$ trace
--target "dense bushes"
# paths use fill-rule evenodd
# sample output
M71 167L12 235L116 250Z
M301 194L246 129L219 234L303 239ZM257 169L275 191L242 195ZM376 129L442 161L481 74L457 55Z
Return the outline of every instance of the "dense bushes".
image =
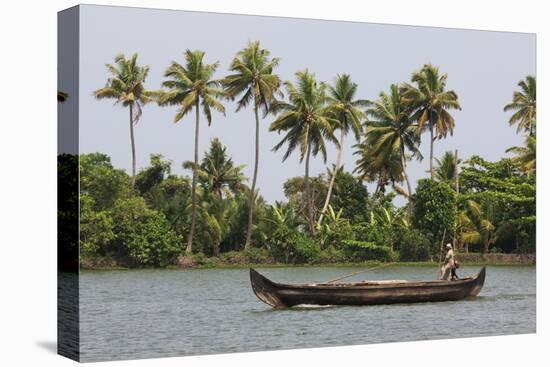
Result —
M176 256L183 251L182 240L170 227L163 214L148 208L144 200L139 197L133 197L126 199L122 199L116 202L112 214L114 224L113 229L116 236L109 247L116 252L118 256L129 258L134 265L157 266L164 266L174 263Z
M458 248L465 251L466 242L479 237L482 241L470 246L475 250L483 249L483 242L490 245L490 251L502 250L510 252L529 253L535 250L534 178L516 176L508 162L489 163L475 157L466 162L461 183L463 189L458 197L447 183L420 179L416 192L412 197L412 218L406 207L396 208L393 202L396 194L379 192L370 196L361 182L342 169L337 173L332 200L314 234L309 234L306 228L302 178L290 178L285 185L288 200L269 205L258 195L255 204L255 220L251 246L247 251L243 249L248 217L248 189L244 184L227 186L219 175L211 178L204 167L198 189L197 222L192 254L185 254L185 244L191 221L191 188L189 177L170 174L171 163L158 155L151 156L151 165L138 173L134 193L130 188L130 179L124 171L114 168L106 155L95 153L80 155L80 258L93 263L114 263L125 266L164 266L184 262L205 266L214 266L218 264L270 263L307 264L376 261L427 261L437 256L444 231L448 242L455 235ZM313 179L316 213L320 211L329 176L319 175ZM481 224L488 222L492 225L490 233ZM471 201L479 203L477 211Z
M392 261L396 260L397 256L392 249L386 246L377 245L371 242L367 242L354 240L346 240L343 242L344 248L344 253L347 259L354 261L364 261L368 260L383 261Z
M80 245L82 258L92 258L98 256L104 256L116 258L122 264L132 266L164 266L174 263L176 256L182 252L182 238L173 231L163 214L148 208L143 198L139 197L122 198L116 201L112 209L98 212L91 210L93 199L85 196L81 198L81 233Z
M399 261L425 261L430 259L430 257L433 253L433 247L432 243L428 237L419 231L414 229L404 229L406 230L399 231L397 243L399 244Z
M386 246L391 249L393 244L392 233L393 235L393 227L374 222L372 223L363 223L353 226L354 239L358 241L366 243L370 243L374 245L379 247Z
M440 240L444 233L446 233L446 238L450 238L454 228L457 211L456 193L447 183L426 179L418 180L418 185L415 193L412 197L413 211L413 226L430 237L432 241Z
M267 243L268 248L275 261L287 263L308 263L315 262L318 260L320 253L320 247L318 243L303 233L284 227L274 230L272 237Z

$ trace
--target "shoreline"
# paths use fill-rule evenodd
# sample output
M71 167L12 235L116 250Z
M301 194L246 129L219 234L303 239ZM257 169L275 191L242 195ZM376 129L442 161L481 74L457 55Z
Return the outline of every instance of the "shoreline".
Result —
M308 264L295 264L268 262L255 263L251 262L234 263L221 261L215 258L208 258L207 262L200 264L190 264L185 266L171 265L163 267L128 267L115 263L107 264L101 261L102 264L94 264L88 260L81 261L79 270L94 271L135 270L156 270L160 269L173 270L214 269L236 269L259 268L283 268L306 267L313 268L326 267L345 268L370 267L383 265L389 263L378 261L352 262L318 263ZM480 266L484 265L497 266L536 266L536 254L489 254L485 255L468 253L469 254L457 254L457 258L460 262L461 266ZM405 261L395 261L392 266L418 266L425 267L429 266L438 267L437 261L419 261L415 262ZM114 262L113 258L106 262Z

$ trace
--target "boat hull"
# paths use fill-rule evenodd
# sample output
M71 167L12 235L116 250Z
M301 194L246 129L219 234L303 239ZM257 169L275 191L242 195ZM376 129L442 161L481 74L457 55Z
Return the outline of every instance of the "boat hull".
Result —
M369 305L403 303L454 301L479 295L484 283L486 270L484 266L476 276L453 281L392 282L332 283L302 284L282 284L273 282L253 269L250 269L250 277L253 291L261 301L275 308L282 308L305 304L310 305Z

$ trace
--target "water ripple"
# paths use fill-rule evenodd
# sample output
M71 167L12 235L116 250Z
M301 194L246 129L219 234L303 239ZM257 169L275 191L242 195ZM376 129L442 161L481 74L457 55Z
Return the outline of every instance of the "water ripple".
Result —
M173 356L344 345L494 335L535 332L536 322L535 267L488 267L486 284L479 297L456 302L384 305L363 307L343 306L304 306L281 310L274 310L259 301L250 289L248 270L232 269L210 269L186 271L171 270L108 272L83 272L80 281L80 313L81 361L98 361L116 359L166 357ZM334 278L341 274L353 272L354 268L284 268L262 269L263 273L279 282L306 282ZM397 267L383 269L369 276L381 279L433 279L433 267ZM478 269L464 266L460 274L475 273Z

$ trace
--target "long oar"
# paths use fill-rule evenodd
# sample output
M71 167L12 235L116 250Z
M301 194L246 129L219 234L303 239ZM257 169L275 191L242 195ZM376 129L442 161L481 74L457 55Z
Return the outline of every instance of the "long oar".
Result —
M337 281L343 279L354 276L355 275L363 273L380 268L389 266L394 264L396 263L387 263L389 264L385 264L374 267L359 271L343 276L336 278L326 282L327 283L332 283Z

